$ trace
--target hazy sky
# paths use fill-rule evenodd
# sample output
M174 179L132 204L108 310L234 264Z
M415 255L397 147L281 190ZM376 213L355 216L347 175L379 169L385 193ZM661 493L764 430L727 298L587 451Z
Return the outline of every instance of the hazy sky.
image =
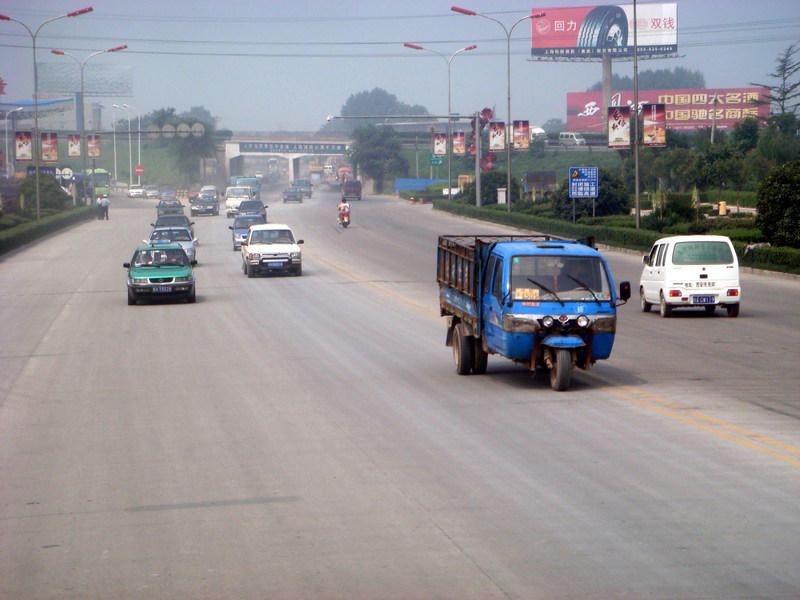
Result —
M554 0L532 3L527 0L325 0L132 0L0 0L0 13L26 23L33 31L47 19L91 5L92 13L47 24L37 36L38 62L75 62L49 53L52 48L68 51L83 60L89 53L126 43L130 49L93 58L89 64L123 64L132 66L134 96L102 99L104 104L127 103L145 114L156 108L173 107L179 112L202 105L220 120L218 126L234 130L318 130L329 114L337 114L350 95L380 87L407 104L422 104L433 114L447 114L447 68L444 60L434 54L404 48L404 41L422 45L448 55L465 46L477 43L478 49L456 55L451 65L452 110L466 115L489 105L502 120L506 112L506 37L501 26L486 19L461 15L449 10L453 3L491 16L509 27L536 7L565 7L610 3L605 1ZM770 83L778 55L800 39L800 0L678 0L679 58L639 62L639 70L683 67L704 73L708 87L746 87L750 82ZM514 29L512 40L512 117L540 124L551 118L566 118L566 92L583 90L601 79L600 63L547 63L530 61L530 27L525 20ZM7 87L2 103L33 98L31 36L17 23L0 21L0 75ZM614 73L633 75L632 62L614 62Z

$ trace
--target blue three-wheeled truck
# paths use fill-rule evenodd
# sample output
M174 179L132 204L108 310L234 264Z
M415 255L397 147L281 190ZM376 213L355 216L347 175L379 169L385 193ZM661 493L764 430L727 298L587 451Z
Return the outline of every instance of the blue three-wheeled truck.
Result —
M452 347L457 372L461 375L486 373L488 354L498 354L529 367L533 371L549 369L551 388L563 392L569 387L572 367L588 369L594 362L610 357L616 331L616 307L630 299L630 282L621 282L616 294L608 264L590 241L565 240L543 235L445 235L439 237L437 269L441 315L448 317L446 345Z

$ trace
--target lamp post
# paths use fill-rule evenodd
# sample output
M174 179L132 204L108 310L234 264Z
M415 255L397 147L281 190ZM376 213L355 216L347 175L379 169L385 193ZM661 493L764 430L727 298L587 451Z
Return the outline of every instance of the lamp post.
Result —
M451 168L452 158L452 144L451 125L452 121L451 117L452 113L451 108L451 63L455 56L462 52L469 51L477 48L477 45L472 45L459 49L448 57L444 54L434 50L410 43L404 43L404 46L412 49L430 52L439 56L444 60L447 66L448 95L447 110L448 117L447 122L447 146L448 168L448 183L447 198L451 199L452 181L452 172Z
M141 114L138 109L137 109L131 105L123 104L123 107L132 109L136 111L137 115L137 138L138 136L137 145L137 165L141 165ZM137 184L141 185L141 176L137 174Z
M36 62L36 39L39 33L44 26L50 23L63 18L79 16L93 11L93 7L87 7L82 9L54 17L43 22L33 31L24 23L5 15L0 14L0 21L10 21L15 22L23 26L30 36L32 41L33 68L34 78L34 128L32 144L34 166L35 180L36 216L40 220L40 183L39 170L40 148L41 141L39 137L38 116L38 70Z
M132 183L133 168L132 163L132 149L131 126L129 106L125 104L120 106L116 105L113 106L120 108L124 108L126 110L128 125L129 151L129 185L133 184Z
M5 128L5 148L6 170L6 177L11 177L14 171L9 169L9 149L8 138L9 118L12 113L19 111L23 109L23 107L18 107L6 113L5 120L6 121Z
M117 158L116 135L116 121L114 108L119 108L119 106L115 104L112 104L112 126L113 128L112 133L113 143L114 165L114 177L115 183L117 180Z
M506 132L513 128L513 123L511 113L511 36L515 27L525 20L544 17L546 13L539 13L528 15L519 19L509 28L508 28L501 22L487 15L476 12L468 9L452 6L451 10L458 13L470 16L478 16L493 21L502 27L506 35L507 41L507 117ZM512 179L511 170L511 150L512 140L506 138L507 180L507 209L510 213L511 207L511 198L512 190L511 183Z
M88 205L87 187L88 176L88 141L86 137L84 100L85 96L84 75L84 68L87 62L93 57L101 54L115 52L126 49L127 45L126 44L91 53L82 61L70 53L55 49L51 50L51 53L62 56L66 56L72 59L78 64L80 73L80 102L76 102L76 124L81 133L81 150L83 165L83 173L84 179L83 192L84 202Z

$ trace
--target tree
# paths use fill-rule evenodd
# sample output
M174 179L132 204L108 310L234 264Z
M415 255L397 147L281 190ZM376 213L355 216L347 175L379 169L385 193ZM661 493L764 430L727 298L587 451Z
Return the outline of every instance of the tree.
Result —
M797 119L793 113L783 113L769 118L767 129L761 132L757 146L758 155L774 166L800 159L800 141L797 136Z
M671 69L644 70L638 74L639 90L678 89L701 89L706 87L705 79L701 71L694 71L681 67ZM612 89L617 91L634 89L633 80L630 76L619 76L612 73ZM602 90L602 82L598 82L586 90L590 92Z
M765 238L773 245L800 248L800 160L773 168L759 184L757 194L757 211L756 224L760 229Z
M388 175L403 176L408 174L409 166L407 161L402 155L402 146L396 133L391 127L371 125L354 130L354 141L350 149L349 157L353 164L365 174L375 181L376 193L382 193L384 180Z
M759 125L758 121L755 117L749 116L742 121L735 123L731 141L735 149L742 155L746 154L758 146L759 134Z
M800 60L794 58L800 49L799 44L792 44L777 60L778 65L776 71L768 76L778 80L777 84L771 86L766 84L752 83L750 85L768 88L770 92L768 96L768 101L777 105L780 114L789 113L795 115L800 101L800 78L793 80L800 72ZM758 101L757 103L765 104L765 101Z
M484 206L497 203L497 188L505 188L507 184L507 176L505 171L484 171L481 175L481 204ZM463 193L459 196L459 200L469 204L476 204L476 189L475 182L473 181L464 187ZM516 180L512 178L512 185L511 198L512 206L518 202L520 198L520 185Z
M424 117L429 114L428 110L420 105L409 105L398 100L396 96L380 88L374 88L373 90L360 92L350 96L342 107L341 112L341 117L369 117L373 116L377 118L352 119L341 121L331 121L321 128L324 131L350 132L366 125L378 125L387 122L380 116L397 116L412 115Z

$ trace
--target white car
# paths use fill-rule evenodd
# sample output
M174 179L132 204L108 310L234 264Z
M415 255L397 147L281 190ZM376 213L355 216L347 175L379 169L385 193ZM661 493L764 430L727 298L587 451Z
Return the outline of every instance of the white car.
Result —
M131 198L144 198L144 188L142 185L130 184L128 188L127 196Z
M248 234L241 247L242 263L242 269L245 275L251 278L262 272L289 272L297 276L302 275L302 257L299 245L305 243L302 239L296 240L292 231L288 225L271 223L273 224L254 225L250 227Z
M687 235L667 237L657 240L648 254L643 256L644 265L639 286L641 311L648 312L657 304L662 317L671 317L673 309L690 308L704 308L707 314L712 314L718 306L725 308L729 317L738 317L741 293L738 258L729 237L713 235Z
M228 218L232 218L238 214L238 210L240 203L244 200L248 200L253 199L254 195L252 189L253 188L241 186L231 186L226 189L225 197L226 215Z
M142 240L146 244L163 244L170 243L180 245L186 253L190 261L196 260L196 247L199 242L199 239L193 237L190 229L185 227L157 227L152 230L149 240Z

